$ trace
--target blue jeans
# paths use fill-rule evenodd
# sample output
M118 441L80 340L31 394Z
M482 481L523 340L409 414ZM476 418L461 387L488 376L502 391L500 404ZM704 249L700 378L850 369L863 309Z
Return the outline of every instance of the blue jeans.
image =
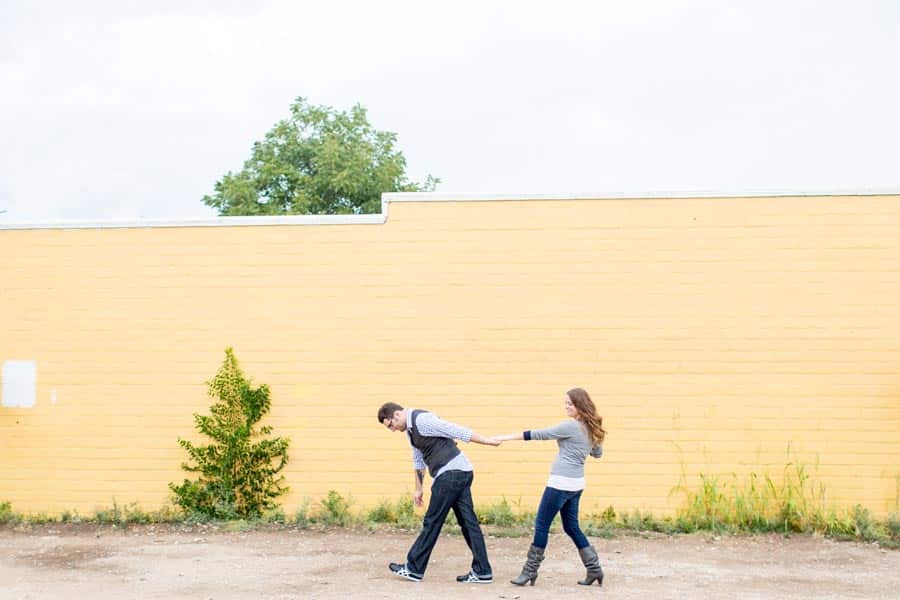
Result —
M430 502L423 521L422 530L407 554L407 568L413 573L421 576L425 573L430 557L448 513L452 509L461 528L463 536L473 555L471 569L480 575L492 575L492 568L488 560L486 548L482 532L475 513L471 493L471 487L474 477L472 472L452 470L440 475L432 484Z
M573 491L565 491L546 486L539 505L535 523L535 530L533 545L542 548L547 546L550 526L557 513L560 513L564 530L579 549L589 546L589 542L581 530L578 521L579 502L583 490Z

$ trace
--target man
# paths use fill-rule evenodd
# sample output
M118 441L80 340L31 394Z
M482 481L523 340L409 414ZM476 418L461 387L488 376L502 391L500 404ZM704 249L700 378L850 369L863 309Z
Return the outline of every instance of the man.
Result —
M412 448L415 483L414 502L416 506L423 506L423 482L426 465L433 480L429 505L424 517L422 530L408 553L406 564L390 563L388 568L396 575L417 582L422 580L433 549L448 513L452 509L462 530L463 536L473 555L470 573L457 577L460 583L492 583L492 569L488 559L483 535L475 513L471 493L473 466L460 450L454 439L499 447L500 442L491 438L486 438L462 426L442 420L432 413L424 410L405 409L397 403L384 403L378 412L377 420L391 431L406 432Z

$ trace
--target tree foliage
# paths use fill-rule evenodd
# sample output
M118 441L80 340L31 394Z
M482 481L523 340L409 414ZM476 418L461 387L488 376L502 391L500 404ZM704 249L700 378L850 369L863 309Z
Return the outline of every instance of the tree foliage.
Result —
M270 408L270 393L267 384L254 388L244 376L232 349L228 347L225 359L213 380L207 383L210 397L215 399L210 408L210 415L194 414L195 428L213 441L207 445L196 445L179 437L179 444L188 452L191 462L181 464L184 470L200 474L199 478L193 481L185 479L181 485L168 484L175 495L175 502L186 511L212 518L242 518L260 516L263 511L277 507L275 499L289 490L283 486L284 476L277 475L287 463L289 439L277 437L255 440L272 433L270 426L255 427Z
M220 215L335 214L379 213L381 209L381 193L400 191L433 191L440 180L429 175L423 185L409 180L405 176L406 161L402 153L395 148L396 133L375 130L368 120L365 108L358 104L347 111L339 111L327 106L314 106L301 96L290 107L290 117L275 124L262 141L254 143L251 155L240 172L229 172L216 182L214 195L205 195L202 202L217 209Z

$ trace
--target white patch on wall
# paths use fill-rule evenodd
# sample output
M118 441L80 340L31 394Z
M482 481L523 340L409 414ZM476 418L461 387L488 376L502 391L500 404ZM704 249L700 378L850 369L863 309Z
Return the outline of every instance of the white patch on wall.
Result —
M36 398L36 361L7 360L2 363L2 406L13 408L30 408L35 406Z

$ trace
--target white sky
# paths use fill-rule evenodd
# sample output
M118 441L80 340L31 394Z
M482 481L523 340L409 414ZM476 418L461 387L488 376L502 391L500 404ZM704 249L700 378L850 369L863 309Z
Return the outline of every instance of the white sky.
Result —
M82 1L0 0L0 211L0 223L65 219L192 218L214 215L200 200L227 170L239 171L251 148L287 110L296 95L341 109L363 103L375 128L396 132L412 178L421 181L428 172L443 179L438 192L504 193L803 190L900 189L900 2L889 0L584 1L366 2Z

